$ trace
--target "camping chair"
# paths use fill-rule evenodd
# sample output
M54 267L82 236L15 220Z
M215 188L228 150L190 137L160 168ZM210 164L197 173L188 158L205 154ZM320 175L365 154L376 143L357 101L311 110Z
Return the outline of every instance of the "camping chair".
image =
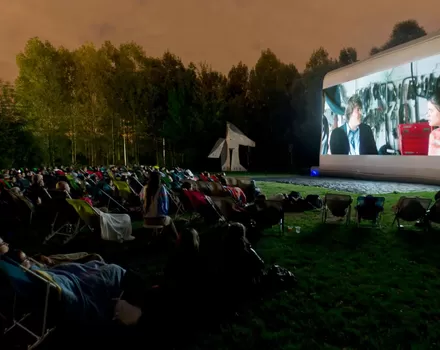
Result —
M359 227L362 220L372 221L373 225L378 225L380 228L380 222L382 214L384 210L385 197L376 197L370 195L366 196L359 196L357 199L357 204L355 208L357 212L357 223Z
M350 222L351 212L351 205L353 201L351 196L347 195L335 194L326 194L323 201L322 214L322 222L326 224L328 217L329 212L333 217L337 217L343 219L345 218L345 223L347 226Z
M265 201L267 207L271 207L276 208L279 212L280 217L279 219L279 223L278 223L280 234L284 234L285 228L284 221L285 223L285 214L283 202L281 202L277 200L272 200L270 199Z
M101 189L100 184L97 184L93 185L89 184L92 186L92 190L94 193L94 198L100 199L98 198L101 196L105 197L108 201L105 207L111 212L112 212L110 205L113 204L115 205L115 208L111 208L114 210L117 209L118 213L120 211L123 213L128 213L129 210L110 195L102 188Z
M66 191L53 190L48 192L51 198L48 204L48 209L55 215L51 224L51 232L45 238L44 243L46 243L55 236L64 236L63 244L65 244L77 236L83 227L81 224L81 218L79 214L67 201L72 199Z
M185 209L180 199L171 189L167 188L166 187L166 191L168 196L171 200L175 207L174 219L176 219L185 214Z
M8 283L13 295L10 325L4 332L5 336L14 329L18 328L26 332L33 340L32 344L28 344L28 350L33 349L43 342L56 328L48 325L49 308L53 302L59 302L61 296L59 287L55 284L43 276L16 263L11 260L0 260L0 278ZM31 316L38 316L34 314L39 314L40 308L42 311L41 322L38 321L39 330L34 330L30 321ZM20 316L18 312L19 306L22 306L19 300L26 301L31 311ZM53 299L53 295L56 295L56 300ZM42 301L43 305L37 305ZM52 309L56 310L56 306ZM7 320L9 318L3 317ZM6 285L2 284L2 287Z
M429 208L426 214L425 221L427 228L430 228L432 223L440 224L440 199L438 200L436 200L434 204Z
M29 199L23 195L19 195L8 189L4 189L1 193L1 198L7 203L8 215L10 219L17 219L18 221L30 226L32 223L33 216L35 212L35 208Z
M201 192L189 190L183 190L182 193L182 200L183 204L187 210L191 215L189 220L191 221L196 218L195 214L199 215L203 218L206 223L216 223L220 220L226 221L221 211L218 207L213 201L210 197L203 194ZM199 196L203 196L201 203L196 203L194 195Z
M104 216L110 215L110 218L119 222L120 224L122 218L126 217L131 229L131 223L130 218L128 214L109 213L101 212L100 210L93 207L85 201L80 199L66 199L67 203L72 206L77 213L80 219L78 223L77 229L78 233L82 231L87 228L92 232L99 225L101 232L101 238L105 240L112 241L116 241L122 242L122 237L111 237L108 228L102 220ZM127 223L126 219L124 223Z
M424 220L432 200L427 198L411 197L400 197L397 203L394 207L395 212L395 216L392 224L397 223L398 230L402 229L403 227L400 222L400 220L408 222L416 222L414 221Z

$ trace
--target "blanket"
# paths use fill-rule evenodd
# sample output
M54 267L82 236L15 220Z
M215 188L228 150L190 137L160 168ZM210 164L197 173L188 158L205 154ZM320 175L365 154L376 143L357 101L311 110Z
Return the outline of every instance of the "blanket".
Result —
M112 321L114 302L111 300L120 297L122 290L122 281L126 271L118 265L108 264L98 261L93 261L82 264L72 263L62 264L49 269L44 269L34 265L33 269L46 275L58 286L61 292L61 296L65 319L88 325L97 325Z
M100 221L101 235L102 239L112 241L118 241L120 242L127 239L131 236L132 232L132 228L130 216L128 214L124 214L106 213L99 210Z

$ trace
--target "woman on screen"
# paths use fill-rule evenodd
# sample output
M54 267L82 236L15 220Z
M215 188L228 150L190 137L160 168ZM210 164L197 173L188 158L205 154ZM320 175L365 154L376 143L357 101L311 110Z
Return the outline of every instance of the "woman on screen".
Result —
M440 90L437 90L428 100L428 120L431 127L440 127ZM440 128L435 128L431 133L429 139L429 145L428 156L440 156Z

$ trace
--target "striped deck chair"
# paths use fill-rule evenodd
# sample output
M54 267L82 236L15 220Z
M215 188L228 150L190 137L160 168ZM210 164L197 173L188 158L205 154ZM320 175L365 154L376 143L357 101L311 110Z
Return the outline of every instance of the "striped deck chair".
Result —
M17 329L24 331L32 339L30 344L26 344L28 350L34 349L40 344L55 330L55 326L50 325L49 315L53 309L56 312L58 304L61 299L61 291L59 287L43 275L28 269L10 260L0 260L0 277L2 281L6 281L8 285L2 283L2 287L9 287L13 293L12 297L11 310L4 310L4 312L10 315L10 319L7 315L3 316L6 321L10 321L4 333L6 338L12 330ZM22 337L14 337L13 342L22 341ZM36 322L27 322L35 319ZM6 339L1 342L5 343Z

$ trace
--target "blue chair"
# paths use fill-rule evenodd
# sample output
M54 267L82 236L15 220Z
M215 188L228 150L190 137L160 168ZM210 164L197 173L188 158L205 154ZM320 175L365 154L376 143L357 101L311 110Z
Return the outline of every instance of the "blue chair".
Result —
M371 195L365 196L359 196L357 199L356 212L357 210L357 221L358 227L362 220L371 221L375 225L380 226L381 216L384 210L385 198L383 197L375 197Z
M17 264L11 260L5 259L0 261L0 274L3 280L7 280L14 294L12 309L12 321L10 326L3 332L6 334L13 329L17 327L29 334L35 341L28 346L28 350L35 349L56 327L49 328L47 324L49 304L49 298L52 289L58 294L58 289L56 285L38 274ZM23 299L27 301L38 308L42 306L37 304L40 300L44 300L43 309L42 323L37 326L41 327L39 331L30 330L29 325L23 322L28 319L32 312L25 313L19 317L17 315L17 299Z

